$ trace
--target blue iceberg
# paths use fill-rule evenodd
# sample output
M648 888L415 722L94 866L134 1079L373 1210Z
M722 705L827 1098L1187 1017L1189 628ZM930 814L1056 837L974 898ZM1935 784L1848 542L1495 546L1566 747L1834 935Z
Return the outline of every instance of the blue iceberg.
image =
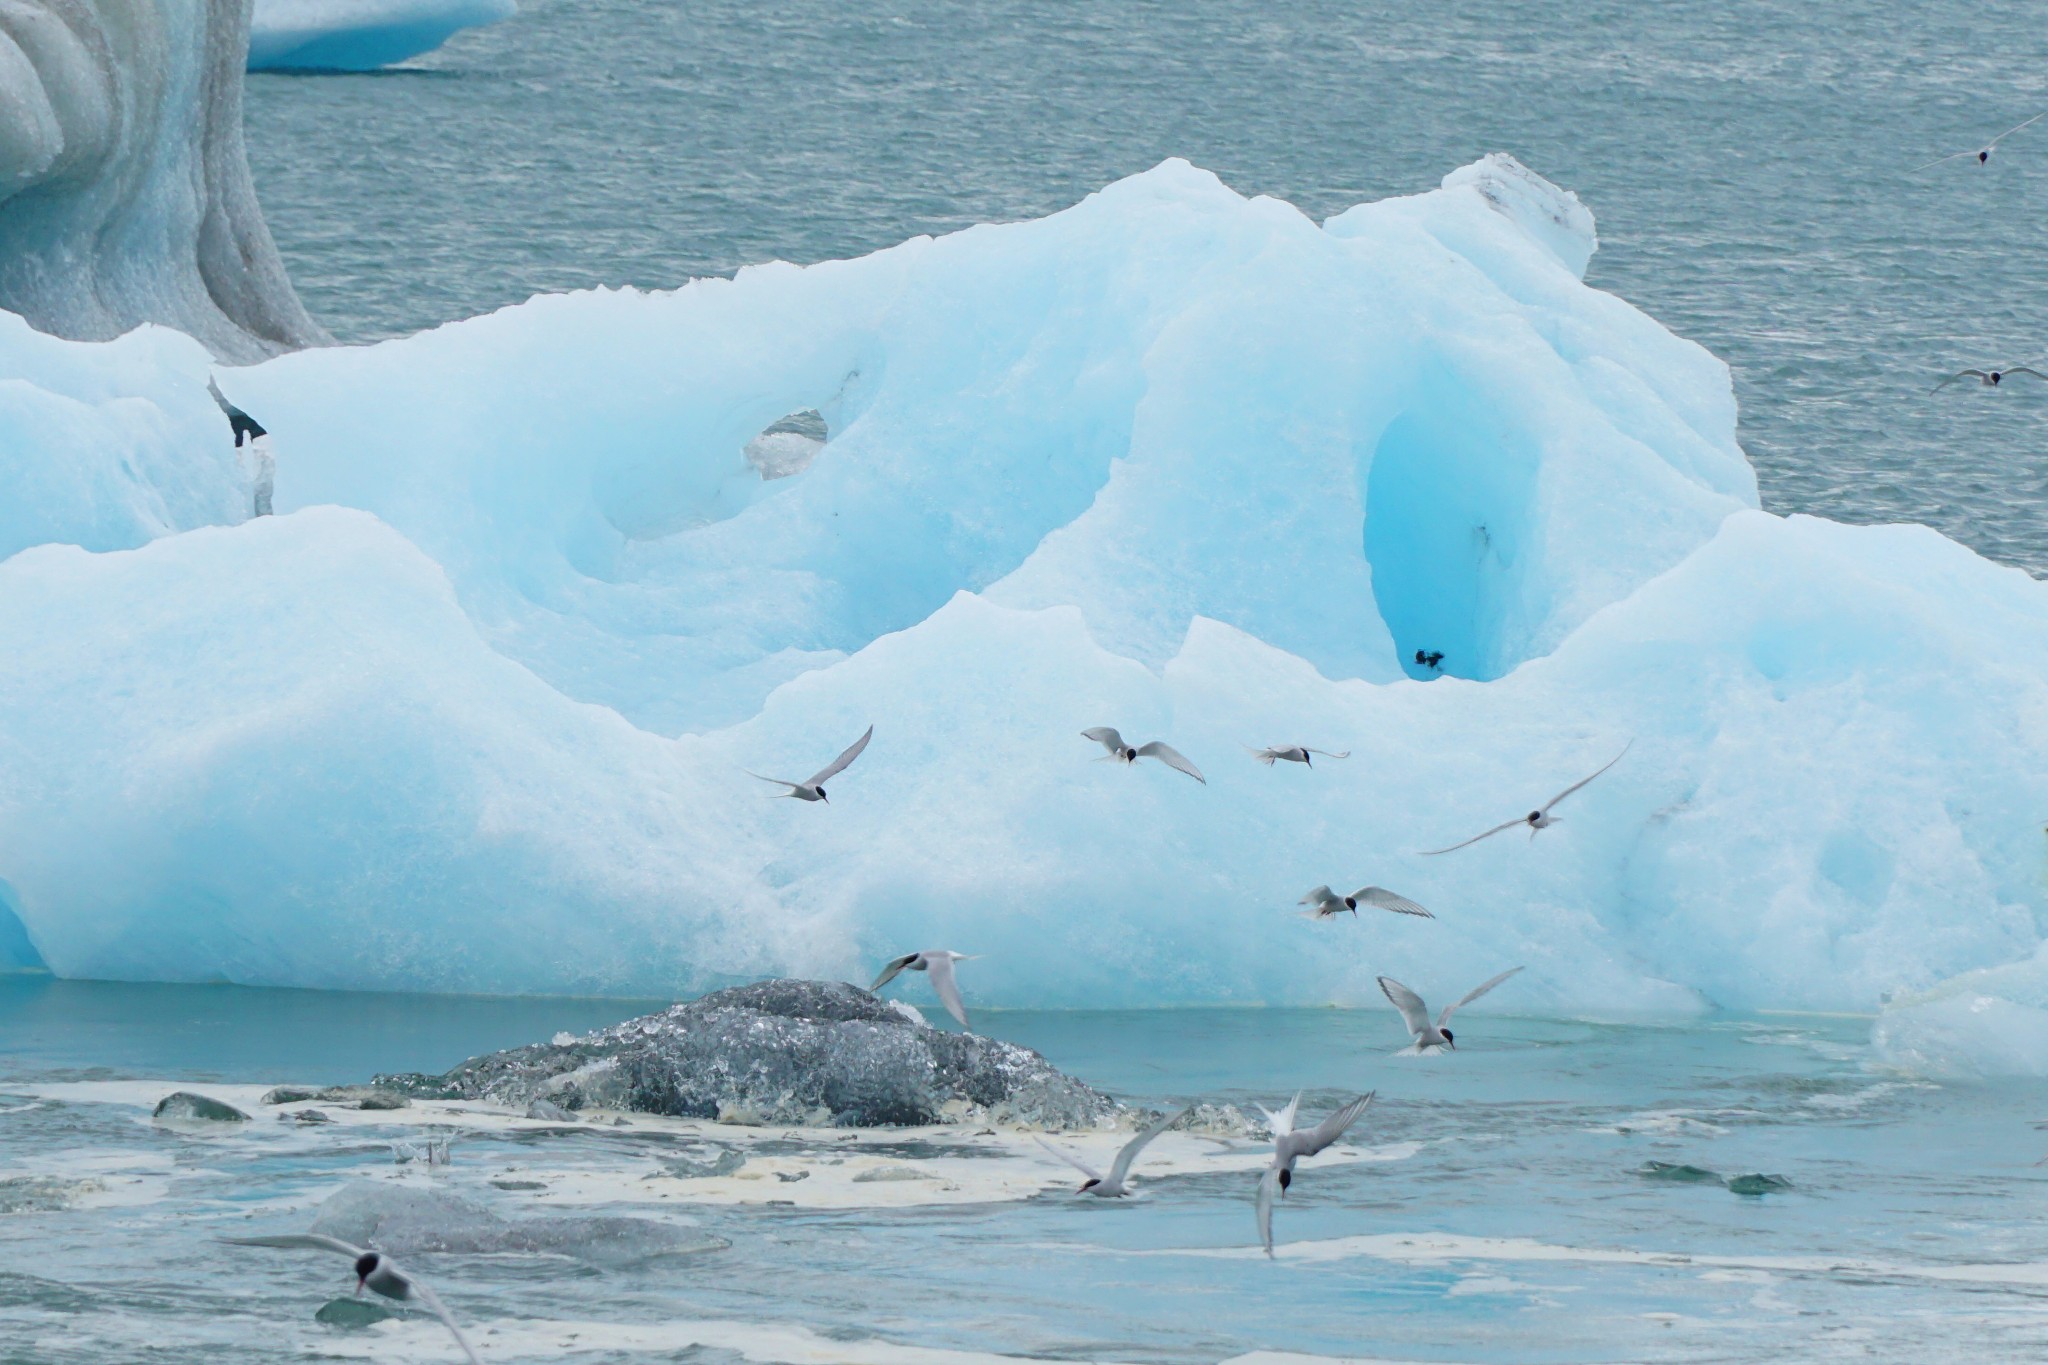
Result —
M248 70L367 71L391 65L436 49L459 31L500 21L516 13L516 0L256 0L247 59Z

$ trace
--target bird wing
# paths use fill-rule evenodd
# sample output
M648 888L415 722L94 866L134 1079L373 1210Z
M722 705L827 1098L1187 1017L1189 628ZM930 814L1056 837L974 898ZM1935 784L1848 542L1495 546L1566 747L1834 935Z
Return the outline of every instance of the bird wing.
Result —
M1195 765L1170 746L1161 741L1152 741L1138 747L1136 753L1141 757L1152 757L1206 785L1206 780Z
M1428 1016L1425 1002L1415 992L1389 977L1381 976L1376 979L1383 992L1401 1014L1410 1032L1419 1037L1428 1030Z
M1527 823L1526 818L1519 818L1505 822L1469 839L1445 848L1423 852L1418 856L1436 856L1464 848L1504 831Z
M945 1008L965 1030L969 1027L967 1015L962 998L958 990L952 958L934 955L927 958L927 971L936 992Z
M1075 1157L1045 1141L1042 1137L1034 1136L1034 1140L1048 1152L1099 1183L1104 1180L1102 1173Z
M1369 886L1356 891L1352 896L1353 900L1405 915L1434 918L1432 912L1413 900L1381 887Z
M353 1259L366 1254L364 1249L325 1234L300 1234L247 1237L232 1237L221 1239L229 1244L287 1249L311 1249L335 1252Z
M2016 365L2001 371L2003 375L2026 374L2048 381L2048 376L2039 371L2024 365Z
M1297 1148L1300 1156L1309 1156L1317 1154L1332 1144L1351 1126L1373 1101L1377 1092L1370 1092L1354 1099L1329 1115L1311 1131L1297 1135Z
M1350 757L1350 751L1335 752L1305 747L1305 752L1322 755L1329 758L1342 760Z
M1567 788L1549 801L1542 809L1545 814L1567 797L1590 783L1620 761L1632 747L1632 738L1616 757L1587 777Z
M1978 155L1978 150L1971 150L1954 153L1923 164L1914 168L1912 173L1916 173L1953 160L1968 157L1974 157Z
M868 745L873 735L873 728L871 724L863 735L838 756L834 761L811 778L807 785L818 786L844 770L861 754Z
M1135 1137L1119 1151L1112 1164L1108 1183L1115 1185L1123 1184L1133 1163L1145 1147L1170 1127L1193 1112L1191 1106L1162 1119Z
M916 961L919 953L911 953L893 960L886 964L870 988L870 993L876 993L885 985Z
M1298 1091L1291 1101L1277 1113L1259 1106L1267 1121L1270 1132L1277 1139L1293 1131L1302 1093Z
M1272 766L1275 762L1279 755L1279 751L1270 747L1245 746L1248 752L1258 761L1267 766Z
M1474 989L1458 1000L1444 1008L1437 1022L1439 1030L1447 1025L1454 1013L1459 1009L1486 994L1497 986L1523 969L1520 965L1494 977Z
M1271 1227L1274 1202L1278 1187L1278 1171L1270 1169L1261 1175L1256 1195L1255 1208L1260 1239L1268 1257L1273 1256L1273 1240Z
M2048 117L2048 110L2038 114L1993 138L1984 150L1989 150L1994 148L2005 138L2039 121L2044 117Z
M1944 379L1931 392L1938 392L1949 385L1965 377L1988 378L1987 374L1983 371L1975 369L1964 369Z
M1297 903L1303 905L1323 906L1338 899L1329 885L1325 884L1314 888L1302 897Z
M1112 727L1095 727L1082 731L1082 736L1101 745L1112 754L1116 754L1126 747L1119 731Z
M482 1361L464 1335L453 1317L431 1288L408 1275L409 1286L413 1296L422 1301L450 1332L472 1365L483 1365Z
M803 784L796 783L781 779L777 779L752 772L748 770L741 770L751 777L789 788L792 792L799 789Z

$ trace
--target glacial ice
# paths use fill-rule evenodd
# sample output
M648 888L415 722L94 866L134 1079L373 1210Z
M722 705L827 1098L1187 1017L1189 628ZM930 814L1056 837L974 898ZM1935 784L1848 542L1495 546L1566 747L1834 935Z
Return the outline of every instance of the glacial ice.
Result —
M194 336L224 359L246 361L326 339L294 294L259 209L244 156L241 99L249 0L198 0L171 6L122 0L14 0L0 7L0 309L22 315L43 331L77 339L109 340L145 321L167 324Z
M2044 945L2040 780L2048 751L2048 588L1916 526L1855 527L1759 512L1724 366L1580 277L1596 243L1585 207L1505 157L1489 157L1429 193L1358 207L1322 225L1171 162L1046 219L918 240L856 261L760 267L672 292L557 295L378 346L305 351L218 378L274 434L278 517L22 550L0 569L0 891L43 961L64 975L420 990L682 993L766 974L863 979L894 953L938 945L981 955L968 1005L1381 1004L1373 976L1390 971L1432 999L1524 962L1515 996L1474 1007L1625 1014L1720 1006L1869 1009L1983 968L2013 1009L2043 1009L2022 969ZM1313 925L1290 913L1304 888L1344 880L1394 886L1439 918ZM818 808L778 800L741 770L810 772L872 722L876 740ZM1099 723L1175 744L1210 778L1098 763L1078 731ZM1560 808L1557 828L1417 858L1531 808L1633 742L1626 760ZM794 414L816 414L806 466L768 479L758 441ZM1353 751L1350 760L1261 768L1242 749L1281 742ZM1444 677L1412 664L1415 649L1443 650Z
M256 0L247 61L248 70L299 70L364 71L390 65L438 48L458 31L506 19L516 12L516 0Z

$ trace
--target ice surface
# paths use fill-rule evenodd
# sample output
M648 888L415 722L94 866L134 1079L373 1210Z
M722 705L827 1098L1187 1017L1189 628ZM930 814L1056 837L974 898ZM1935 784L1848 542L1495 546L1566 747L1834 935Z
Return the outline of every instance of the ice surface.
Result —
M261 215L244 158L241 101L249 0L200 0L170 7L128 0L17 0L0 8L0 308L25 316L43 331L105 341L147 320L172 325L196 337L223 358L247 360L326 339L296 299Z
M626 1216L537 1216L509 1219L468 1198L431 1188L374 1180L352 1180L324 1202L310 1230L359 1245L372 1245L399 1258L422 1253L500 1254L553 1253L601 1263L615 1263L659 1255L710 1251L726 1245L721 1239L686 1226Z
M286 69L363 71L389 65L437 48L459 30L500 21L516 13L516 0L256 0L247 60L249 70Z

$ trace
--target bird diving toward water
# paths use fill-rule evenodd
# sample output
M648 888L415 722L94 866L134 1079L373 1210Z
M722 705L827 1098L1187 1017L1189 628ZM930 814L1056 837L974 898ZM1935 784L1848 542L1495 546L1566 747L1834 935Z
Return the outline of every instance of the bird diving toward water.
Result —
M1040 1138L1036 1139L1046 1150L1089 1178L1075 1192L1105 1198L1121 1198L1135 1193L1128 1182L1131 1167L1143 1149L1166 1130L1192 1113L1194 1109L1190 1107L1162 1119L1133 1138L1119 1150L1106 1176L1092 1167Z
M1415 1051L1421 1052L1433 1047L1455 1050L1454 1036L1448 1025L1457 1010L1483 996L1524 968L1518 966L1492 978L1442 1010L1434 1023L1430 1021L1425 1002L1414 991L1389 977L1381 976L1377 980L1384 993L1401 1014L1408 1029L1415 1040Z
M320 1250L332 1252L351 1258L358 1281L355 1293L359 1298L365 1288L396 1301L422 1304L446 1326L472 1365L483 1364L449 1312L429 1287L399 1269L391 1259L380 1252L358 1247L335 1238L318 1234L291 1235L225 1238L226 1243L242 1246Z
M1980 166L1987 163L1992 153L2003 139L2026 128L2048 116L2047 110L1998 135L1981 148L1949 154L1914 168L1914 174L1950 161L1966 158L1974 159Z
M1616 757L1587 777L1565 789L1540 808L1522 817L1505 822L1469 839L1442 849L1425 851L1418 856L1436 856L1461 849L1510 829L1526 825L1530 830L1532 842L1535 833L1557 822L1558 818L1549 813L1562 801L1588 784L1614 766L1632 747L1632 739Z
M1245 746L1255 759L1266 766L1271 766L1277 761L1293 762L1312 767L1311 755L1320 755L1334 759L1349 759L1350 751L1335 752L1302 746L1267 747L1263 748Z
M1093 727L1082 732L1083 737L1102 745L1106 751L1103 761L1114 760L1133 766L1140 757L1154 758L1206 785L1206 780L1195 765L1170 746L1158 740L1134 747L1128 745L1117 729L1110 727Z
M246 442L253 443L256 438L267 436L267 430L247 413L232 403L220 390L215 380L208 378L208 391L230 421L235 446L240 449Z
M866 748L874 734L871 724L863 735L836 758L833 762L803 783L771 778L749 771L747 775L791 789L779 795L809 802L828 802L823 783L846 769Z
M1270 1167L1262 1176L1257 1189L1255 1207L1260 1239L1269 1257L1273 1255L1271 1224L1274 1201L1291 1187L1295 1162L1302 1157L1317 1155L1341 1137L1373 1101L1376 1092L1370 1092L1341 1106L1313 1129L1299 1130L1294 1127L1301 1098L1300 1093L1279 1113L1262 1109L1274 1139L1274 1154Z
M1951 384L1966 378L1976 378L1982 387L1997 388L2007 377L2018 374L2026 374L2042 380L2048 380L2048 375L2025 365L2014 365L2000 369L1984 370L1973 368L1966 368L1942 380L1931 392L1939 392Z
M887 963L870 988L870 993L877 993L904 970L927 972L942 1004L963 1029L968 1028L968 1019L955 977L954 964L960 961L971 960L971 956L945 950L927 950L897 958Z
M1434 918L1432 913L1417 902L1381 887L1368 886L1340 898L1327 884L1310 890L1297 904L1313 907L1305 913L1306 917L1319 920L1328 919L1348 911L1356 917L1359 905L1363 904L1405 915Z

